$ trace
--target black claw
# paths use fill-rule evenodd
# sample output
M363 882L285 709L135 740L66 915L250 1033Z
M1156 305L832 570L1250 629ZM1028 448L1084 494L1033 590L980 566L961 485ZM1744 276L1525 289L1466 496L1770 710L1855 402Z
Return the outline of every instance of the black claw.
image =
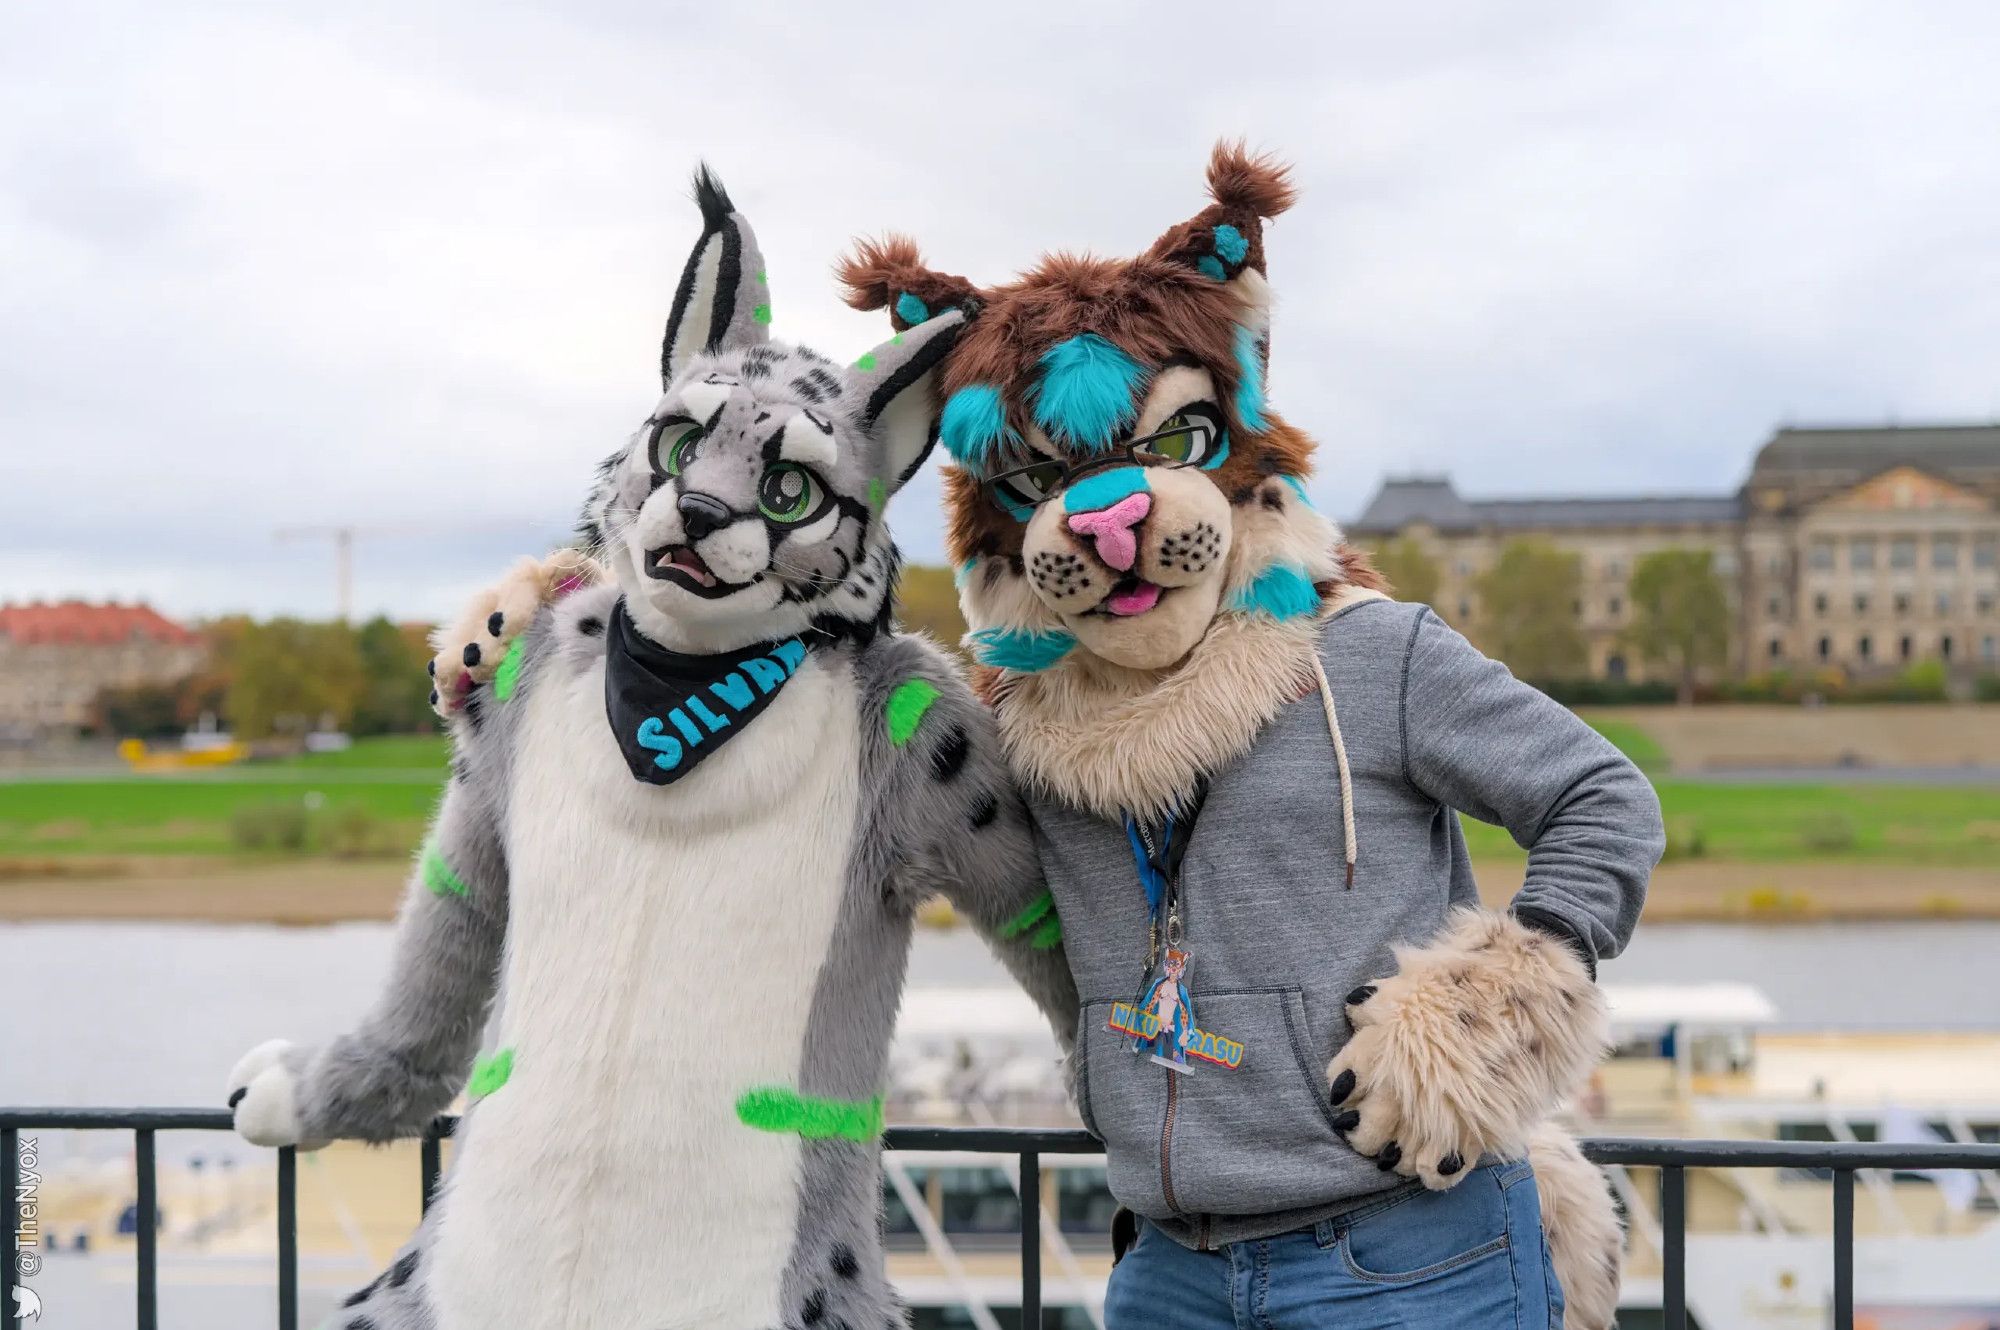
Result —
M1399 1145L1392 1141L1381 1150L1375 1157L1375 1161L1379 1169L1383 1171L1391 1171L1401 1162L1402 1152Z
M475 667L479 664L481 657L481 649L477 643L468 643L464 648L462 654L463 663L467 668Z
M1346 1100L1352 1093L1356 1085L1356 1074L1351 1068L1342 1070L1329 1086L1332 1103L1339 1104Z
M246 1095L248 1087L244 1086L233 1091L228 1098L227 1105L232 1111Z
M487 622L487 629L490 635L496 637L500 636L504 622L504 616L502 612L496 611L489 615Z
M431 677L435 677L436 671L436 662L434 658L427 662L427 672Z
M1332 1126L1338 1133L1345 1133L1351 1131L1359 1124L1360 1116L1359 1112L1355 1110L1347 1110L1335 1116L1332 1120Z
M429 702L433 707L439 702L439 695L436 689L432 689L429 694Z
M1372 984L1365 984L1351 991L1345 999L1345 1004L1349 1006L1358 1006L1369 1000L1376 991L1376 986Z
M1457 1152L1451 1152L1438 1162L1436 1171L1441 1176L1453 1176L1463 1168L1463 1160Z

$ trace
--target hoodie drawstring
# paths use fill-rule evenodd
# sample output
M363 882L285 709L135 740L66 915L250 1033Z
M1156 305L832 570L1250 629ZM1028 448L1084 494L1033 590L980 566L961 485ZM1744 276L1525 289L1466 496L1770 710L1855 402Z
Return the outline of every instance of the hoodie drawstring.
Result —
M1345 860L1345 881L1347 890L1354 885L1358 852L1351 772L1337 713L1334 695L1317 650L1311 652L1312 664L1337 764Z

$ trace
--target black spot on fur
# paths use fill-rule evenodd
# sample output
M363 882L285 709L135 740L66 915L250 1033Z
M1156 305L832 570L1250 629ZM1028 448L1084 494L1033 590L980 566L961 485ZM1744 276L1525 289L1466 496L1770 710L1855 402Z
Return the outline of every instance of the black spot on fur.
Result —
M470 768L463 755L454 751L449 760L450 769L454 778L462 784L470 780Z
M1257 491L1257 485L1253 483L1238 488L1231 496L1231 505L1240 506L1247 504L1255 495Z
M487 622L487 630L490 636L499 637L504 623L504 616L502 612L496 611L489 615Z
M962 770L969 752L970 742L962 728L953 727L930 757L934 777L941 782L947 782L956 778Z
M462 656L464 665L469 668L478 666L481 659L481 649L478 643L467 643L463 649Z
M790 386L792 391L804 401L817 404L824 401L824 395L818 387L802 376L793 380Z
M1260 502L1263 507L1272 511L1282 511L1285 505L1282 494L1277 488L1273 487L1263 490L1260 497Z
M375 1330L376 1324L372 1318L364 1315L352 1318L345 1325L344 1330Z
M802 1308L800 1318L802 1324L808 1326L816 1325L823 1320L825 1313L825 1290L815 1290L805 1301Z
M772 371L769 362L762 359L755 359L745 358L740 367L740 373L743 380L763 379L770 378Z
M483 695L476 689L467 694L462 704L463 714L476 731L483 723Z
M973 829L983 829L994 821L997 815L997 802L990 796L985 796L973 809L970 821Z
M375 1293L383 1281L384 1275L378 1275L374 1280L361 1289L349 1295L341 1304L342 1308L351 1308L365 1301Z
M420 1251L413 1249L400 1256L388 1272L388 1288L397 1289L404 1287L415 1273L420 1262Z
M587 616L580 619L577 624L577 629L582 635L594 637L602 634L605 626L602 620L595 616Z
M859 1271L859 1264L852 1248L843 1243L838 1243L832 1248L830 1260L831 1269L841 1278L850 1280L855 1278Z

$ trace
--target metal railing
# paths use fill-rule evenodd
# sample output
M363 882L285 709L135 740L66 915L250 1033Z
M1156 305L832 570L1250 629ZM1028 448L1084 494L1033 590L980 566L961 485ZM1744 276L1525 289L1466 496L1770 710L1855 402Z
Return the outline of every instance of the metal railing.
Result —
M1856 1170L2000 1169L2000 1145L1833 1143L1763 1141L1596 1138L1583 1142L1585 1155L1597 1164L1659 1170L1662 1241L1662 1304L1667 1330L1686 1330L1686 1171L1708 1168L1829 1169L1832 1177L1835 1330L1854 1330L1854 1187ZM0 1108L0 1195L5 1195L5 1231L0 1236L0 1328L22 1330L13 1316L20 1192L20 1133L24 1130L112 1130L133 1132L136 1175L136 1257L135 1324L139 1330L157 1330L158 1227L156 1140L158 1131L230 1131L234 1117L228 1110ZM889 1150L949 1151L1015 1156L1020 1166L1022 1325L1031 1329L1041 1324L1041 1209L1027 1199L1039 1195L1042 1155L1100 1154L1103 1146L1084 1131L970 1127L891 1127L883 1142ZM277 1324L280 1330L298 1330L298 1279L296 1150L276 1151ZM440 1118L420 1143L420 1203L427 1210L441 1173L441 1140L450 1135L456 1119Z

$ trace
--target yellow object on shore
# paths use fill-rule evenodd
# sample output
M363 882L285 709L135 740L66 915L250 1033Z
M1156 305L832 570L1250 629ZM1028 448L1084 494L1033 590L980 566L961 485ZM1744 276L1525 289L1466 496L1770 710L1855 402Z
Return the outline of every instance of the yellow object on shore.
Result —
M119 755L133 770L142 772L155 771L164 772L225 766L242 761L250 754L247 746L234 741L194 750L160 751L151 750L143 740L128 738L120 742L117 749Z

